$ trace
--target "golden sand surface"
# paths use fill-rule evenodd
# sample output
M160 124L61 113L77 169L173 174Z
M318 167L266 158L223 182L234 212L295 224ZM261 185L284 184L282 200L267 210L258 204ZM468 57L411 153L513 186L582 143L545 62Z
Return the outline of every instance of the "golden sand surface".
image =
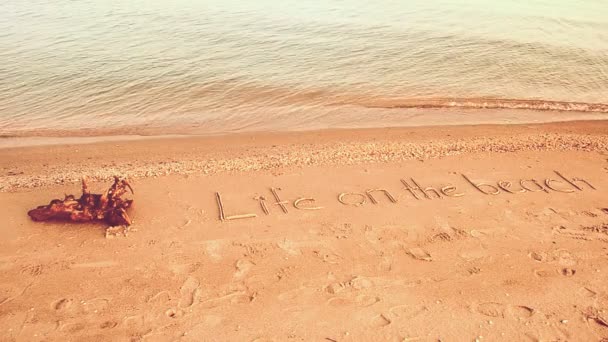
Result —
M156 138L134 141L26 147L0 150L0 205L2 209L0 253L0 341L74 340L79 341L376 341L549 341L564 340L599 341L608 337L608 122L576 122L544 125L439 127L254 134L216 137ZM109 228L102 223L32 222L26 211L68 193L79 195L79 177L89 175L93 192L105 190L113 174L128 177L135 190L130 214L133 226Z

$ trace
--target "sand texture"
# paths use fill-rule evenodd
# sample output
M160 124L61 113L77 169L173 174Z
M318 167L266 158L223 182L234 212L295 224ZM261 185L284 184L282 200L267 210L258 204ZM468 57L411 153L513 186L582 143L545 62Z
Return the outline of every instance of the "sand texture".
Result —
M2 210L0 252L0 341L377 341L600 341L608 336L608 122L577 122L547 125L450 127L240 135L229 137L152 139L138 141L0 149L0 206ZM114 174L128 176L134 189L133 226L108 229L102 224L30 221L26 211L68 193L79 195L78 178L85 173L92 178L92 191L103 191ZM224 212L218 209L218 193Z

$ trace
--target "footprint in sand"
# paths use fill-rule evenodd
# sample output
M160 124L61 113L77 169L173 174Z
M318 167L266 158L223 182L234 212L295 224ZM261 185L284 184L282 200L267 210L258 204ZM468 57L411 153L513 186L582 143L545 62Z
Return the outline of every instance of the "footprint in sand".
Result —
M172 271L176 274L181 275L186 275L194 272L200 268L201 267L201 263L197 262L192 263L190 262L185 262L187 263L182 263L170 264L169 266Z
M170 291L161 291L156 294L148 299L147 302L153 304L162 304L166 303L171 300L171 296L169 292Z
M577 261L576 257L566 250L561 249L556 251L555 252L554 257L558 260L559 264L566 267L571 267L576 265Z
M429 242L433 243L436 242L449 242L453 240L453 239L448 233L444 232L441 232L434 235L429 238Z
M346 289L356 290L360 290L373 287L374 285L373 281L366 277L359 276L355 276L350 280L342 282L338 282L327 285L324 289L329 293L336 294Z
M587 323L587 327L591 329L597 336L608 336L608 308L597 307L595 306L590 306L583 310L582 314L585 319ZM601 342L608 341L608 339L603 339L599 341Z
M475 311L481 314L489 317L512 318L520 320L529 318L535 313L534 309L524 305L512 306L505 304L494 302L488 302L479 304L476 308Z
M122 326L126 327L128 329L138 330L144 327L144 316L142 315L130 315L132 316L127 316L123 318L122 322Z
M324 289L328 293L333 294L344 293L340 296L330 298L327 302L329 305L333 306L356 305L362 307L370 306L380 301L380 297L359 292L374 287L374 282L369 278L361 276L355 276L350 280L342 282L338 282L327 285Z
M336 294L346 289L346 287L344 283L332 283L325 287L325 291L326 291L331 294Z
M366 277L358 276L354 276L347 284L355 290L359 290L373 287L374 285L373 281Z
M27 274L34 277L42 274L44 267L43 265L38 264L36 265L29 265L22 268L21 273L23 274Z
M383 314L381 314L374 317L370 320L370 325L374 327L379 328L387 326L391 324L392 322L390 319Z
M529 253L528 256L532 259L539 262L543 262L547 260L547 254L544 252L539 252L533 251Z
M490 317L504 317L505 311L505 307L503 304L494 302L488 302L477 305L475 311L483 315Z
M571 277L575 275L576 271L575 269L569 268L562 268L560 272L563 276L567 277Z
M510 315L519 320L530 318L533 314L534 315L535 311L534 309L526 306L514 306L509 309L509 311Z
M424 306L399 305L389 309L390 314L395 317L402 319L411 319L419 315L428 310L428 308Z
M380 297L370 295L366 295L362 294L357 296L353 299L348 296L342 297L334 297L327 300L327 305L336 307L347 306L355 305L361 307L366 307L371 306L381 301Z
M85 329L86 327L85 323L79 322L71 322L62 325L59 327L59 331L70 333L76 333Z
M58 311L62 311L67 309L72 305L73 301L72 299L64 298L61 299L53 303L52 306L53 309Z
M427 261L429 262L433 260L432 255L431 257L430 253L423 249L418 247L414 247L416 248L411 248L408 250L408 254L417 260Z
M110 329L115 327L119 324L117 322L113 321L106 321L102 323L101 323L99 327L102 329Z
M598 217L598 215L590 211L582 211L581 214L592 218Z
M178 307L184 308L192 306L196 299L200 293L199 282L196 278L192 277L188 277L180 289L180 296Z
M105 310L109 307L110 300L105 298L95 298L84 301L82 304L83 304L83 310L87 313L98 313Z
M593 290L586 287L582 287L576 292L583 297L588 298L593 298L597 296L597 292Z
M367 307L373 305L377 303L381 300L379 297L370 295L359 295L355 298L355 302L357 306L362 307Z
M245 276L253 267L255 265L252 261L245 259L240 259L236 261L235 267L237 271L234 273L234 277L237 278L241 278Z
M486 231L474 229L469 231L469 235L474 238L481 238L487 236L488 234Z
M223 241L221 240L206 240L208 241L203 241L202 243L205 247L206 254L213 260L215 261L219 261L223 258L222 257L221 253L223 245Z
M256 296L257 298L257 294L256 292L252 293L247 292L245 293L233 296L230 300L231 305L232 304L248 304L255 300Z

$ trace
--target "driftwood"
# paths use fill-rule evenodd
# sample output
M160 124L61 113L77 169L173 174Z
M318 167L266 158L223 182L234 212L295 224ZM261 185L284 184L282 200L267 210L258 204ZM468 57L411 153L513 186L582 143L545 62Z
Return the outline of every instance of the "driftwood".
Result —
M66 195L63 200L55 199L50 202L49 205L41 206L29 211L28 214L34 221L44 221L56 219L61 220L67 220L76 222L99 221L104 221L112 226L124 225L128 226L132 223L126 211L132 204L133 200L130 199L126 200L120 197L126 193L128 188L133 194L133 190L127 181L114 176L114 184L103 194L91 194L89 190L85 179L82 180L82 195L78 200L72 195Z

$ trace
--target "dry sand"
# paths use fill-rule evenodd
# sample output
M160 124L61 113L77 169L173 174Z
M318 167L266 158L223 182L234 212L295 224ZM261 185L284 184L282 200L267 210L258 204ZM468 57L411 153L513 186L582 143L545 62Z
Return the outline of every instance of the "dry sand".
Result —
M365 340L440 341L599 341L608 336L608 121L537 125L412 128L154 139L137 141L0 149L0 206L2 210L0 262L0 341L78 340L219 341L360 341ZM68 193L79 194L78 178L85 174L99 181L91 185L99 193L113 174L129 176L135 189L135 205L129 213L135 222L129 231L119 228L106 231L104 224L37 223L29 220L27 210ZM220 192L226 216L254 213L257 217L220 221L215 192ZM412 187L414 182L434 190L408 192L402 180ZM487 192L500 191L497 195L481 193L464 178L463 174ZM270 215L264 214L259 199L263 196ZM365 190L386 189L392 198L379 191L365 195ZM270 188L277 188L281 201L275 200ZM522 193L520 181L530 190Z

